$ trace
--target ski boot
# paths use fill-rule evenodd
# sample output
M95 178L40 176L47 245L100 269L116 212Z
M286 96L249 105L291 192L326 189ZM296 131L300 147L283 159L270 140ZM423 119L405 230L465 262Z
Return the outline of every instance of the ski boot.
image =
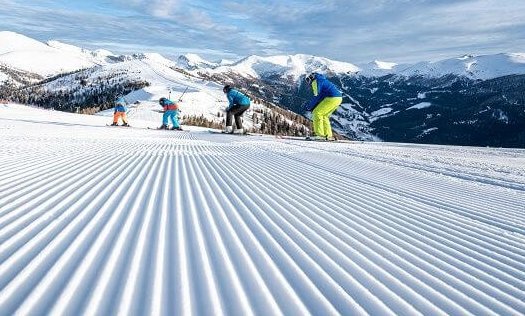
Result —
M313 141L326 141L327 139L326 137L320 136L308 136L307 135L306 140Z

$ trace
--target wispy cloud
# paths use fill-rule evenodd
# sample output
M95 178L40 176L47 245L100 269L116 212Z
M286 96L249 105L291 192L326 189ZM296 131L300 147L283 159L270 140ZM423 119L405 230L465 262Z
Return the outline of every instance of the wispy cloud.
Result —
M498 1L494 0L359 0L298 0L294 1L260 0L247 1L233 0L115 0L111 1L93 0L88 2L77 0L42 0L30 5L21 0L4 0L0 9L0 28L19 32L41 40L58 39L82 46L109 43L115 52L127 52L131 50L150 51L154 48L165 54L184 53L183 47L194 53L207 53L204 57L214 58L252 55L307 53L357 63L378 59L400 62L408 62L449 57L466 53L490 53L506 51L522 51L525 46L525 1L519 0Z

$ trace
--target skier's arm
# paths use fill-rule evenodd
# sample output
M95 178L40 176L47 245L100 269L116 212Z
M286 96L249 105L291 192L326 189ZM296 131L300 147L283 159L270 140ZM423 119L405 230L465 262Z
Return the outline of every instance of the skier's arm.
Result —
M226 109L227 112L232 106L233 108L234 103L234 99L232 93L228 93L227 96L229 103L228 107Z
M308 111L312 111L319 103L323 99L320 93L319 92L321 91L321 87L318 86L318 80L314 80L311 84L314 96L307 105L305 109Z

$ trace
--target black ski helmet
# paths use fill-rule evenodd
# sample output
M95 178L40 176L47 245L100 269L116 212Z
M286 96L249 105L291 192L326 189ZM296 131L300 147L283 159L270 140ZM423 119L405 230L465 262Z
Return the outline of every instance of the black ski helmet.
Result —
M315 79L315 75L317 75L313 72L311 73L310 73L305 77L305 81L309 84L311 84Z
M230 85L225 85L223 89L223 92L226 93L227 93L232 89Z
M159 104L161 105L165 105L164 104L167 99L165 97L161 97L159 100Z

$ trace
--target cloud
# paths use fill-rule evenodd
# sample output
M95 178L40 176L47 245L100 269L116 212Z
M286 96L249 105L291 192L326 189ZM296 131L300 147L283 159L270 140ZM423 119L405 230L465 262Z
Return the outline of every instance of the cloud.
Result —
M134 49L149 50L159 47L161 53L174 54L189 46L193 51L208 52L208 57L218 58L221 52L229 57L234 56L305 53L357 63L378 59L399 62L411 62L444 58L469 53L479 54L522 50L525 45L525 1L517 0L498 1L494 0L359 0L298 0L294 1L260 0L247 1L227 0L206 1L200 0L117 0L111 1L93 0L88 2L59 0L53 1L44 0L28 5L21 0L5 0L0 8L0 28L22 33L40 40L54 39L67 40L76 45L90 45L89 43L113 43L114 50L124 52Z

